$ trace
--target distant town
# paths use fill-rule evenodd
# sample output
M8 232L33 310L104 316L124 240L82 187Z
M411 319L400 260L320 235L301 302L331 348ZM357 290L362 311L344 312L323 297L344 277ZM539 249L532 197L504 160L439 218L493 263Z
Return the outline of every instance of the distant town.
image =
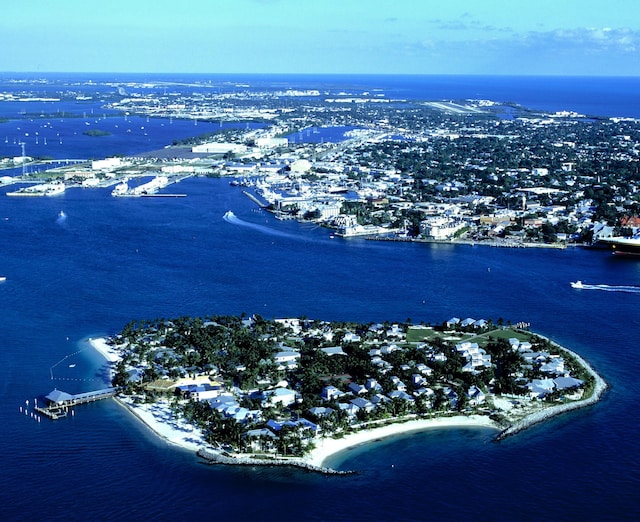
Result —
M163 149L129 157L98 158L91 161L57 165L52 169L30 174L27 167L51 160L23 155L0 160L0 168L24 167L23 176L0 177L1 185L23 184L7 196L53 196L75 187L110 187L115 197L182 196L175 184L190 176L228 177L258 205L280 218L314 222L327 227L335 236L411 241L454 241L510 247L539 246L563 248L569 245L615 245L615 238L633 238L640 229L640 121L628 118L605 118L568 112L544 113L509 103L486 100L411 101L388 98L378 92L347 92L331 96L319 90L254 91L239 86L232 92L187 94L188 89L168 84L161 95L157 89L144 94L145 84L113 84L112 93L103 97L105 110L154 118L189 119L197 121L252 122L255 128L224 129L171 144ZM0 99L11 101L10 95L0 92ZM28 89L20 96L29 100ZM91 139L102 139L98 132Z

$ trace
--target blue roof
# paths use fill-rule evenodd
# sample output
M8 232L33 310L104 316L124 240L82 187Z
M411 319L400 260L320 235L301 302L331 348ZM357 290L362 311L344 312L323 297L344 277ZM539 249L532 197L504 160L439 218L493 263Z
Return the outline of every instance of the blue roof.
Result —
M71 400L75 397L65 392L60 390L55 389L48 394L45 398L54 403L58 404L66 402Z

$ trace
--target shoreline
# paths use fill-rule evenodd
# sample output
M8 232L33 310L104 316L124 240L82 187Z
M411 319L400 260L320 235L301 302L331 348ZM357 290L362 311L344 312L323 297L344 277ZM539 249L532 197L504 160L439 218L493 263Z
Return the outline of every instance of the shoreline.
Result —
M352 472L340 471L325 467L326 461L337 454L359 446L395 436L405 435L413 432L441 428L471 427L490 428L499 432L494 439L497 442L560 414L590 406L598 402L608 385L590 365L576 353L541 335L537 334L540 338L547 339L555 346L573 356L595 380L594 390L590 397L573 402L543 408L511 423L505 430L500 425L485 415L473 414L469 415L459 414L394 422L378 427L365 428L345 435L339 438L327 437L318 437L315 441L315 447L306 456L289 458L283 457L256 458L250 455L233 456L215 448L206 442L202 431L174 414L168 400L159 400L153 403L134 403L131 397L114 397L117 403L124 407L156 435L168 443L196 453L199 457L212 464L288 466L293 466L312 471L330 474L347 474ZM89 338L88 342L111 364L117 362L121 357L109 346L104 338Z
M597 403L608 387L606 382L591 366L588 362L575 352L540 334L535 334L540 338L548 340L551 344L559 349L565 351L575 358L578 363L594 378L595 382L593 392L591 396L577 401L549 407L533 413L513 423L499 434L495 441L499 441L516 434L532 426L545 421L553 417L564 413L593 405Z
M328 459L344 451L383 439L404 435L415 432L441 428L455 428L470 427L489 428L499 431L501 427L487 416L479 415L466 415L460 414L449 417L437 417L426 419L416 419L403 422L396 422L379 427L367 428L348 434L341 438L328 438L322 437L317 440L316 448L301 459L312 465L322 467Z
M85 340L104 358L105 358L108 363L116 363L120 360L120 356L111 346L107 344L106 339L102 337L94 338L90 337Z

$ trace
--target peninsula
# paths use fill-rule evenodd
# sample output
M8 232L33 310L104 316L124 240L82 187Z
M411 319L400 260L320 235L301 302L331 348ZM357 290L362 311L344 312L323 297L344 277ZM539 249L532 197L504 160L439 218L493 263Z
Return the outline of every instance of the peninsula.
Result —
M351 446L409 431L448 426L478 426L496 429L498 440L565 411L595 403L607 385L580 356L529 330L527 324L507 325L486 320L452 318L441 324L327 322L302 318L268 320L256 315L250 317L222 316L131 322L114 337L89 340L113 367L113 385L119 388L117 399L159 435L173 443L196 452L208 461L235 464L297 465L315 470L332 471L322 467L327 457Z

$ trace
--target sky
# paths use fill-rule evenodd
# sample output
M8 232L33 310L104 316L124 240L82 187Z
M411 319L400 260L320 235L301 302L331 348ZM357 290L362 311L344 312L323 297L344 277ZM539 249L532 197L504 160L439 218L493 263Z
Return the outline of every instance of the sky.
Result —
M563 75L640 76L640 2L636 0L183 0L31 0L4 2L0 12L0 72L137 72L156 73L435 74Z

